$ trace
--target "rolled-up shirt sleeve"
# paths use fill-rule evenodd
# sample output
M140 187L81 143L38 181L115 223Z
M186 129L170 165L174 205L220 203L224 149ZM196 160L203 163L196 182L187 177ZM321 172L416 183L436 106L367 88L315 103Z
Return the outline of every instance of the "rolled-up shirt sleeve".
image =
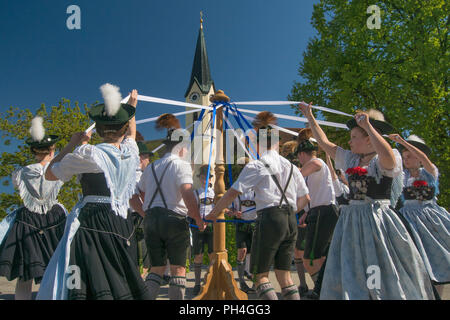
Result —
M92 155L95 150L95 146L87 144L79 147L75 149L73 153L67 154L61 161L54 164L51 169L52 173L60 180L66 182L70 180L72 176L84 173L98 173L102 172L94 160Z
M176 180L177 187L181 187L184 184L193 184L193 176L192 169L189 163L185 161L180 161L177 165L177 174L176 172L177 178L177 182Z

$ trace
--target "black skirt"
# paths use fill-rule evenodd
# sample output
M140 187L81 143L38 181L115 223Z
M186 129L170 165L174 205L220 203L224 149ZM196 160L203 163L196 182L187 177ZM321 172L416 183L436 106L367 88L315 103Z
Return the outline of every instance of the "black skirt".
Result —
M82 208L78 218L80 222L80 226L73 239L71 244L69 266L78 266L80 280L78 288L69 288L68 300L145 300L150 298L146 285L140 275L135 255L136 250L136 241L132 241L134 234L134 226L131 219L125 219L112 212L110 204L88 203Z
M47 266L64 232L66 216L63 208L59 205L55 205L45 214L34 213L23 207L17 210L15 221L0 247L0 276L4 276L10 281L18 278L21 280L26 281L34 279L36 284L40 282Z

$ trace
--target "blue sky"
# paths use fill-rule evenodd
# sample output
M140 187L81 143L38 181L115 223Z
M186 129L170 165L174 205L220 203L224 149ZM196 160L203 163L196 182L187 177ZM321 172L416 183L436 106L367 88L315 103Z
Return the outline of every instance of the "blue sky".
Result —
M62 97L89 104L101 99L99 88L102 83L109 82L120 86L123 97L134 87L141 94L183 101L189 81L199 27L199 11L204 11L204 27L211 73L217 89L223 89L234 101L245 100L286 100L294 81L299 80L297 70L308 41L316 33L311 25L312 6L319 1L300 0L168 0L164 1L148 0L70 0L0 0L0 38L2 45L0 52L0 69L3 75L0 79L1 112L10 106L27 107L34 110L42 103L55 106ZM67 15L66 10L69 5L78 5L81 10L81 30L69 30L66 26ZM143 102L138 105L137 120L161 114L161 106ZM160 137L154 132L153 124L143 124L137 128L148 139ZM281 113L293 114L289 106L276 108ZM182 107L165 107L164 111L183 112ZM295 122L279 121L284 126L302 126Z

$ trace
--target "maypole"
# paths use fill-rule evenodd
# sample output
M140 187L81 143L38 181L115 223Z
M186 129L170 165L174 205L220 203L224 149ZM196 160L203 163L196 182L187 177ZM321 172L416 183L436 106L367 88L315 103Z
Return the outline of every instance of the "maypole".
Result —
M213 226L214 239L213 241L214 251L212 260L208 271L206 275L206 281L199 294L193 300L248 300L247 294L240 290L235 282L232 268L228 261L228 256L226 248L226 225L222 222L215 222ZM215 196L214 203L217 203L226 192L224 177L225 172L224 155L226 148L223 137L223 108L217 108L216 121L217 134L220 135L215 139L216 147L215 183L214 188ZM231 100L226 96L222 90L218 90L210 99L212 103L228 102ZM222 221L225 219L223 210L217 218L218 221Z

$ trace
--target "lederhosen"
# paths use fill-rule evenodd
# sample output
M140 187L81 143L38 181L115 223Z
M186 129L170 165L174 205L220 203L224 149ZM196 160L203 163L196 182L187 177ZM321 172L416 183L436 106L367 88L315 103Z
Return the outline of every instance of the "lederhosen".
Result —
M160 179L158 179L154 168L154 163L151 163L151 169L156 185L156 189L149 204L144 221L145 238L150 257L150 262L153 267L166 266L168 258L171 265L185 266L186 262L187 252L190 242L189 225L186 217L176 213L168 208L161 186L164 176L171 163L167 164L163 171ZM150 207L159 192L165 207Z
M204 245L207 244L208 248L208 255L214 251L213 242L213 230L212 223L208 223L207 226L203 232L200 232L198 228L192 226L191 229L193 240L193 245L192 254L195 255L202 254L204 251ZM207 205L211 204L213 199L209 198L206 199L207 202L205 204L205 199L200 199L198 190L195 190L195 192L199 201L198 205L199 211L201 205ZM190 218L192 222L191 223L195 226L195 220Z
M281 193L281 198L278 206L269 207L256 212L258 216L255 225L255 231L253 235L251 255L251 274L258 274L270 271L272 264L276 270L291 270L292 254L295 245L297 234L297 225L295 215L292 208L289 203L285 194L291 180L293 171L292 163L288 179L284 190L281 186L275 175L271 174L273 180ZM270 166L262 160L261 161L270 172Z
M304 246L304 258L312 260L318 259L327 255L328 248L332 238L333 232L339 216L337 206L333 204L317 206L310 209L310 205L308 202L308 212L305 220L306 228L306 232L304 236L305 243ZM306 177L305 181L307 185L308 177Z
M251 250L253 233L255 229L255 223L253 222L250 223L243 219L235 219L243 222L236 223L236 245L238 249L246 248L250 251ZM256 205L254 201L252 200L241 200L241 198L238 194L239 207L239 211L242 211L242 207L243 205L248 208ZM249 203L244 204L245 201Z

